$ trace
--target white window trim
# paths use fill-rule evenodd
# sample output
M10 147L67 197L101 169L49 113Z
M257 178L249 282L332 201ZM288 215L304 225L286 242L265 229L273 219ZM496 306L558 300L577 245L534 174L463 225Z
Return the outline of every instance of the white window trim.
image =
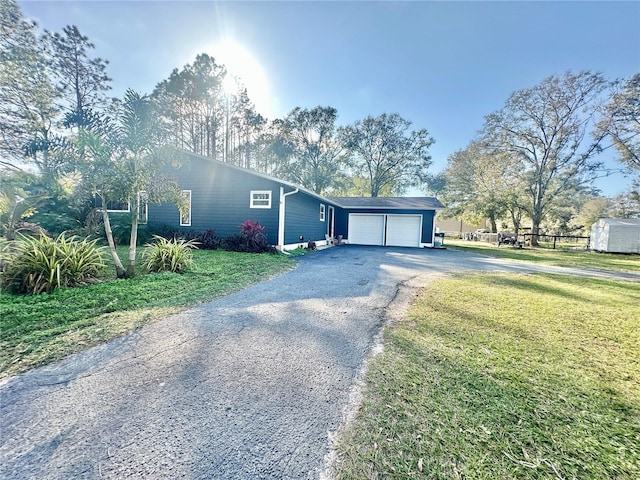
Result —
M138 194L138 223L141 224L147 224L148 222L148 196L146 195L147 191L140 191ZM145 205L144 214L145 212L144 218L140 218L140 208L142 204L143 200ZM145 197L147 198L142 198Z
M111 209L107 208L107 212L112 213L129 213L131 210L131 205L129 200L127 203L127 209ZM109 203L107 200L107 204Z
M325 204L320 204L320 207L319 218L321 222L325 222L326 216L326 209Z
M189 197L188 210L188 222L183 222L183 217L182 213L179 212L180 218L180 226L191 226L192 214L192 191L190 190L182 190L181 192L184 196L187 192Z
M254 208L269 209L271 208L272 200L272 190L252 190L250 193L250 208ZM258 205L254 204L254 200L263 201L268 201L267 205ZM268 195L268 199L258 199L254 198L254 195L264 195Z

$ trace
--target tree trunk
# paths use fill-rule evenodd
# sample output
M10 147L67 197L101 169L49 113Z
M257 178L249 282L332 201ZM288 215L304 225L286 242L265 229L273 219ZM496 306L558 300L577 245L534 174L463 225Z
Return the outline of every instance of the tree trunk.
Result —
M128 278L133 278L135 275L135 264L137 243L138 227L139 196L135 195L131 202L131 229L129 249L128 260L126 274Z
M520 229L520 215L516 215L516 213L514 209L511 210L511 215L512 223L514 227L514 233L518 234Z
M531 241L531 246L539 246L538 238L539 236L541 219L536 216L535 215L532 219L532 229L531 234L532 232Z
M108 215L106 203L103 197L100 197L101 199L103 221L110 252L116 269L116 274L117 278L126 278L126 273L121 261L117 253L115 244L110 224L110 220Z
M497 233L497 227L496 220L494 215L491 215L489 218L490 223L491 227L491 233Z

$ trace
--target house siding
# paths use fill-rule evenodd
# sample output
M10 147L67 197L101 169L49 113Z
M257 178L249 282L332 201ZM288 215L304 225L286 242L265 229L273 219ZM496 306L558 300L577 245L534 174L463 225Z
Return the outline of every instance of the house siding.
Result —
M205 231L210 228L214 230L216 235L223 238L238 233L240 224L246 220L257 221L264 226L269 244L277 244L279 205L279 195L280 183L229 167L223 164L215 163L203 158L191 156L187 162L173 174L183 190L191 190L191 226L180 226L180 216L177 207L170 203L149 206L149 224L165 224L184 231ZM271 208L250 208L250 194L252 190L271 190Z
M217 236L223 238L239 233L241 224L247 220L257 221L264 226L268 242L277 246L279 239L280 191L290 194L285 197L284 228L282 243L286 245L300 244L300 236L305 241L323 241L329 230L331 217L329 206L334 207L334 236L341 236L348 239L348 221L350 213L395 214L405 214L422 215L421 244L432 244L435 210L422 208L412 203L409 208L375 208L367 206L357 206L341 207L339 198L328 199L285 181L235 166L192 154L187 154L184 164L170 173L178 181L180 190L191 191L190 225L180 226L180 215L176 206L170 203L148 205L148 221L151 231L164 224L178 231L203 232L212 228ZM251 208L251 191L271 192L271 203L269 208ZM400 207L403 199L389 198L382 203L395 202ZM325 221L320 220L320 205L325 205Z
M387 215L407 214L422 215L422 223L421 242L429 244L433 242L433 224L435 215L435 211L431 210L427 211L411 209L386 209L364 208L345 208L336 210L336 234L348 239L348 221L350 213L389 214Z
M284 244L294 244L300 242L300 236L303 236L306 243L310 240L317 241L325 240L325 235L328 230L328 205L336 206L332 203L322 201L303 192L286 197L285 234ZM320 205L325 204L325 221L320 221Z

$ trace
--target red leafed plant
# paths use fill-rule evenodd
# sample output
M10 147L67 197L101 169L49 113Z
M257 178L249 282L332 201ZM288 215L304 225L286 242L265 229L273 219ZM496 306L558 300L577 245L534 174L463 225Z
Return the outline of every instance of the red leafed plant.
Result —
M261 225L258 221L247 220L240 225L241 234L251 237L260 232L264 231L265 227Z

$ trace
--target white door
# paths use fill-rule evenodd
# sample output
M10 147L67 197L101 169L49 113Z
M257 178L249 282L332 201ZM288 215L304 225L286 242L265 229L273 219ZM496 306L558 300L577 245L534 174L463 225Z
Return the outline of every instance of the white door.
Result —
M421 227L422 215L387 215L386 238L386 246L419 247L421 242Z
M349 214L348 238L349 244L372 245L376 245L380 246L384 245L384 236L385 216L373 214Z

